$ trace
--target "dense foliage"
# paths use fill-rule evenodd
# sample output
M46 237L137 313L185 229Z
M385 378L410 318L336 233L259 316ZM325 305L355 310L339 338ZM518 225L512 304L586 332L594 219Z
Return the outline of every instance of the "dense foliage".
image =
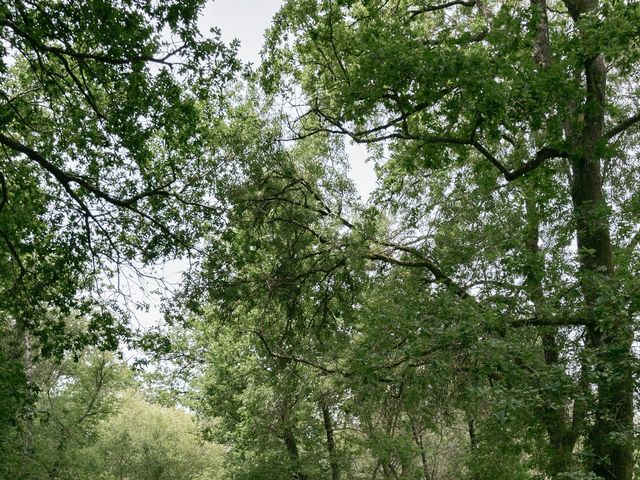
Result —
M64 2L16 2L0 7L0 25L3 39L0 61L2 131L0 141L2 148L1 172L2 258L2 325L15 320L16 326L40 337L47 354L59 354L66 348L95 342L114 348L123 324L106 300L114 289L125 295L129 293L119 282L123 267L136 268L163 255L182 253L197 234L197 224L213 206L199 203L207 193L203 181L215 166L201 122L204 115L212 124L220 90L237 66L232 53L216 39L202 39L196 27L200 2L87 2L81 6ZM89 332L95 332L93 338L64 338L64 320L48 317L53 312L91 317Z
M375 0L287 0L268 30L260 70L240 79L232 48L201 38L195 27L199 2L88 2L82 10L72 3L18 1L0 8L2 47L0 255L0 413L2 474L7 478L326 479L580 479L631 480L636 472L638 363L639 247L640 4L622 0L441 1ZM110 353L128 333L125 314L115 301L128 293L117 282L160 258L191 254L194 267L167 310L166 321L132 344L148 350L146 374L134 379L126 365ZM349 142L366 144L378 175L378 189L363 203L349 177Z

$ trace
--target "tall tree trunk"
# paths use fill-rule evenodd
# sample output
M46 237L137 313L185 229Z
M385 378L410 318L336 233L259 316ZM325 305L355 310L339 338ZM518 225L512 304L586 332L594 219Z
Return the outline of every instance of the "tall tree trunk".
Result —
M33 451L33 429L34 403L33 366L33 356L31 338L28 327L28 322L24 320L20 320L16 322L16 334L17 338L16 353L16 358L22 357L18 361L22 363L22 367L24 372L24 402L20 408L20 416L19 420L22 427L22 452L23 460L22 469L26 468L29 464Z
M473 480L480 480L480 473L478 472L478 468L475 464L477 454L478 450L478 441L476 428L475 423L475 418L470 418L467 425L471 451L474 458L473 471L472 476Z
M573 461L573 450L578 437L576 426L579 422L570 422L568 398L559 399L554 397L546 399L541 418L549 439L550 453L548 472L553 479L561 473L570 472ZM543 282L544 258L541 253L539 243L540 222L539 207L534 197L526 193L526 221L525 246L530 259L527 263L526 284L530 300L533 304L535 317L540 319L544 299ZM531 0L532 17L535 29L534 58L539 66L544 70L548 69L553 61L549 32L548 9L546 0ZM559 369L564 369L560 362L560 348L557 341L558 327L544 327L542 333L542 345L545 364L553 374ZM565 132L569 135L571 127L568 123L565 127ZM579 410L573 414L580 414ZM570 380L565 374L566 380Z
M301 466L299 452L297 444L291 425L284 428L282 436L288 454L291 462L293 466L294 472L293 476L294 480L307 480L307 476L301 471Z
M323 423L325 431L327 443L327 448L331 470L331 476L332 480L340 480L340 469L339 460L337 454L334 433L333 421L332 421L330 409L323 399L320 404L323 416Z
M584 125L580 145L576 145L572 159L572 196L576 226L580 266L580 279L584 302L584 319L587 326L588 348L593 357L594 382L597 386L597 402L594 425L589 434L587 444L593 456L593 472L607 480L631 480L633 467L633 447L632 443L633 419L633 380L630 366L632 355L631 349L633 336L631 326L615 300L614 262L611 242L607 203L603 191L600 152L603 140L605 109L606 68L603 55L597 55L585 61L586 97L584 109ZM576 20L583 11L577 10L580 5L588 4L593 9L598 2L567 2Z
M606 203L603 196L599 158L588 155L586 148L585 155L573 160L573 169L574 182L572 192L577 229L577 237L580 260L580 274L585 306L584 313L587 329L588 347L593 356L594 381L597 386L597 402L595 422L588 437L588 443L593 455L593 472L607 480L632 480L633 450L631 439L633 427L633 382L631 366L632 355L631 350L633 336L631 326L609 293L613 279L614 268L608 222L606 218ZM592 62L602 63L601 59ZM592 66L588 68L604 68Z
M581 284L584 298L584 315L587 326L588 347L593 356L594 381L597 386L597 402L595 422L588 438L588 445L593 453L593 472L607 480L628 480L632 479L633 451L631 440L633 425L633 380L631 372L631 349L633 337L631 327L609 292L613 283L614 267L609 228L606 212L607 205L603 194L600 161L595 151L596 145L592 138L585 136L584 154L573 159L572 168L574 179L572 193L577 230L577 242L579 251ZM604 82L604 61L599 57L589 61L587 68L587 84L593 83L593 76L600 76ZM584 133L598 138L602 128L591 129L587 126Z

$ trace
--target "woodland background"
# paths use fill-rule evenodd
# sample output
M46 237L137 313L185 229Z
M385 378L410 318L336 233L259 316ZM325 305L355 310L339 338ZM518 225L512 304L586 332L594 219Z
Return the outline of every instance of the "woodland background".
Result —
M640 3L630 0L288 0L272 20L258 65L244 65L238 58L236 41L225 45L217 28L205 36L197 27L204 4L198 0L15 0L0 7L0 479L294 479L585 479L630 480L637 474L639 277ZM163 284L153 268L175 261L186 267L179 289L163 301L163 320L137 329L135 311L149 308L136 285ZM350 177L349 142L365 145L378 178L376 191L363 203Z

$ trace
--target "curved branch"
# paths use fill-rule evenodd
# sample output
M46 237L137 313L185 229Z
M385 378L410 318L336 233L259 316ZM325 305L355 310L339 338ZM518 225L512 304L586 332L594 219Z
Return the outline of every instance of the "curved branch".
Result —
M138 201L150 196L157 195L171 195L165 190L172 182L159 186L151 190L145 191L130 197L122 199L115 197L89 182L84 178L74 174L66 172L55 165L37 151L0 132L0 143L15 151L22 153L34 161L53 176L60 183L65 187L72 183L76 183L97 197L102 199L115 206L129 209L139 213L136 209L133 208Z
M273 351L265 336L260 331L254 330L250 330L250 332L257 336L267 351L269 356L282 360L291 361L304 364L314 368L325 374L341 373L338 369L329 368L311 361L304 358L293 355L286 355Z
M392 139L413 140L433 144L472 146L498 169L508 183L513 181L537 168L547 160L553 158L569 158L569 153L560 149L546 146L539 149L533 158L513 170L508 169L488 150L476 139L476 133L481 120L476 119L469 127L470 133L466 136L444 135L426 135L412 134L408 132L398 131L382 135L370 136L377 133L393 127L402 122L412 115L428 108L430 104L422 103L415 106L412 110L390 120L386 123L366 130L354 131L350 130L337 119L332 117L316 106L308 114L314 113L327 122L334 128L318 127L297 138L300 139L320 132L340 134L349 136L356 143L370 144ZM640 117L633 122L639 121Z
M470 144L481 154L493 164L503 175L505 179L509 182L513 181L522 176L534 170L547 160L553 158L568 158L568 152L554 148L548 147L544 147L537 151L534 158L523 164L514 170L507 169L499 160L477 141L473 140Z
M451 277L447 275L433 262L416 250L400 245L383 242L376 242L382 245L390 247L419 257L419 260L407 260L399 259L379 253L371 252L366 255L366 259L381 261L395 265L416 268L425 268L432 274L436 281L441 283L452 289L457 296L462 299L470 298L470 294L462 287L455 282Z
M454 6L461 6L472 7L476 5L476 1L474 0L469 1L459 0L454 0L442 4L420 7L410 7L409 10L412 18L424 13L432 12L442 10Z

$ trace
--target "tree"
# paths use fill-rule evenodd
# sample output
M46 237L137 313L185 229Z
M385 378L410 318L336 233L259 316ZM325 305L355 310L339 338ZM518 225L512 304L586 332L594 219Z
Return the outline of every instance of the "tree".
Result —
M185 290L186 298L196 313L187 323L196 338L204 376L196 385L198 400L195 407L204 417L219 417L215 437L230 447L229 474L231 478L340 478L344 455L341 441L335 436L334 391L324 386L316 369L332 370L321 366L337 354L344 338L346 306L354 301L352 271L346 267L348 255L337 228L342 221L331 212L350 208L350 202L341 198L344 194L352 195L352 188L341 172L338 162L326 174L323 162L336 148L321 142L310 142L289 152L278 143L279 127L277 118L266 118L250 106L252 102L243 102L230 117L237 119L229 127L230 153L235 153L235 174L218 194L229 207L227 228L211 239L201 273ZM309 365L299 360L306 355L312 359ZM326 198L327 204L319 205L320 198Z
M408 225L417 237L408 245L409 231L392 250L403 255L400 261L424 269L436 284L458 297L460 303L473 305L479 324L493 331L495 318L504 324L490 336L517 337L522 329L543 337L539 344L545 378L556 378L563 385L542 403L538 421L545 428L551 459L547 472L555 476L572 472L578 437L583 440L586 470L605 479L631 479L633 464L633 402L635 358L631 351L637 302L632 272L637 270L637 250L628 235L638 227L629 217L636 193L624 186L637 176L637 162L631 160L638 122L637 64L638 5L628 2L590 1L532 2L367 2L326 0L287 3L277 16L269 38L265 85L275 90L281 77L296 79L305 93L308 109L295 125L298 138L323 132L347 136L356 142L384 145L390 155L384 169L386 186L379 198L396 198L395 208L407 212ZM452 235L467 235L477 240L477 228L494 232L476 248ZM452 258L445 241L464 247L462 258ZM468 219L448 227L443 210ZM450 208L463 191L467 195L460 208ZM516 362L526 370L532 367L522 358Z
M187 479L193 480L221 478L222 454L222 446L204 442L199 436L194 418L188 413L176 408L163 407L146 401L139 393L129 390L124 392L117 412L104 420L98 427L95 443L79 451L87 459L81 465L87 478L95 478L96 474L101 474L103 479L119 479L126 478L134 480Z
M3 465L0 475L7 479L46 479L69 478L74 472L78 473L83 462L82 449L95 441L99 423L113 413L118 401L117 396L131 381L130 370L111 354L92 350L79 353L79 358L67 358L61 361L55 360L41 361L32 368L32 389L40 395L33 395L32 405L28 405L31 415L28 425L4 430L2 455Z
M130 275L146 275L139 269L166 255L181 255L193 245L197 228L204 218L214 218L217 211L205 194L216 168L209 127L205 128L202 119L215 123L221 90L239 68L232 48L223 46L216 30L210 40L202 37L195 26L202 1L117 2L93 1L79 3L21 0L0 5L0 149L0 323L3 336L2 359L8 359L1 378L17 394L11 412L5 412L9 423L30 415L24 411L34 399L30 376L31 365L41 356L62 358L67 351L94 345L107 350L115 348L128 329L128 312L123 311L121 299L131 293L123 286ZM86 320L88 329L73 329L76 316Z
M428 300L406 294L423 289L423 274L390 269L404 264L383 252L389 244L380 240L388 233L380 216L360 207L343 169L344 153L341 143L315 137L287 149L273 139L281 135L276 117L265 120L243 104L227 138L242 138L231 143L237 147L235 175L222 194L229 205L227 228L211 239L201 274L186 286L183 301L195 311L186 320L187 331L196 339L189 353L173 357L187 359L185 367L195 360L203 378L194 382L197 400L192 406L205 418L217 418L213 437L230 447L228 471L231 478L370 478L374 476L433 479L459 476L467 470L465 462L448 457L448 451L467 457L466 436L443 430L458 420L452 378L456 378L458 365L444 372L429 366L454 360L464 367L463 356L454 351L462 340L447 316L463 317L446 295ZM443 322L428 329L419 326L424 314L440 318ZM465 332L467 340L473 337L474 330Z
M201 2L89 2L79 6L74 4L17 1L0 8L0 27L4 40L0 62L2 127L0 134L2 157L0 165L3 314L3 322L14 320L18 328L49 339L51 345L42 345L55 351L54 338L60 339L63 325L43 321L49 309L91 316L98 340L113 345L108 329L114 328L113 309L97 300L125 264L134 269L163 255L176 254L189 247L195 224L181 220L209 215L216 209L204 201L204 192L196 178L206 181L211 171L200 167L210 145L200 118L210 115L222 87L237 68L232 49L225 48L217 38L203 39L195 26Z

